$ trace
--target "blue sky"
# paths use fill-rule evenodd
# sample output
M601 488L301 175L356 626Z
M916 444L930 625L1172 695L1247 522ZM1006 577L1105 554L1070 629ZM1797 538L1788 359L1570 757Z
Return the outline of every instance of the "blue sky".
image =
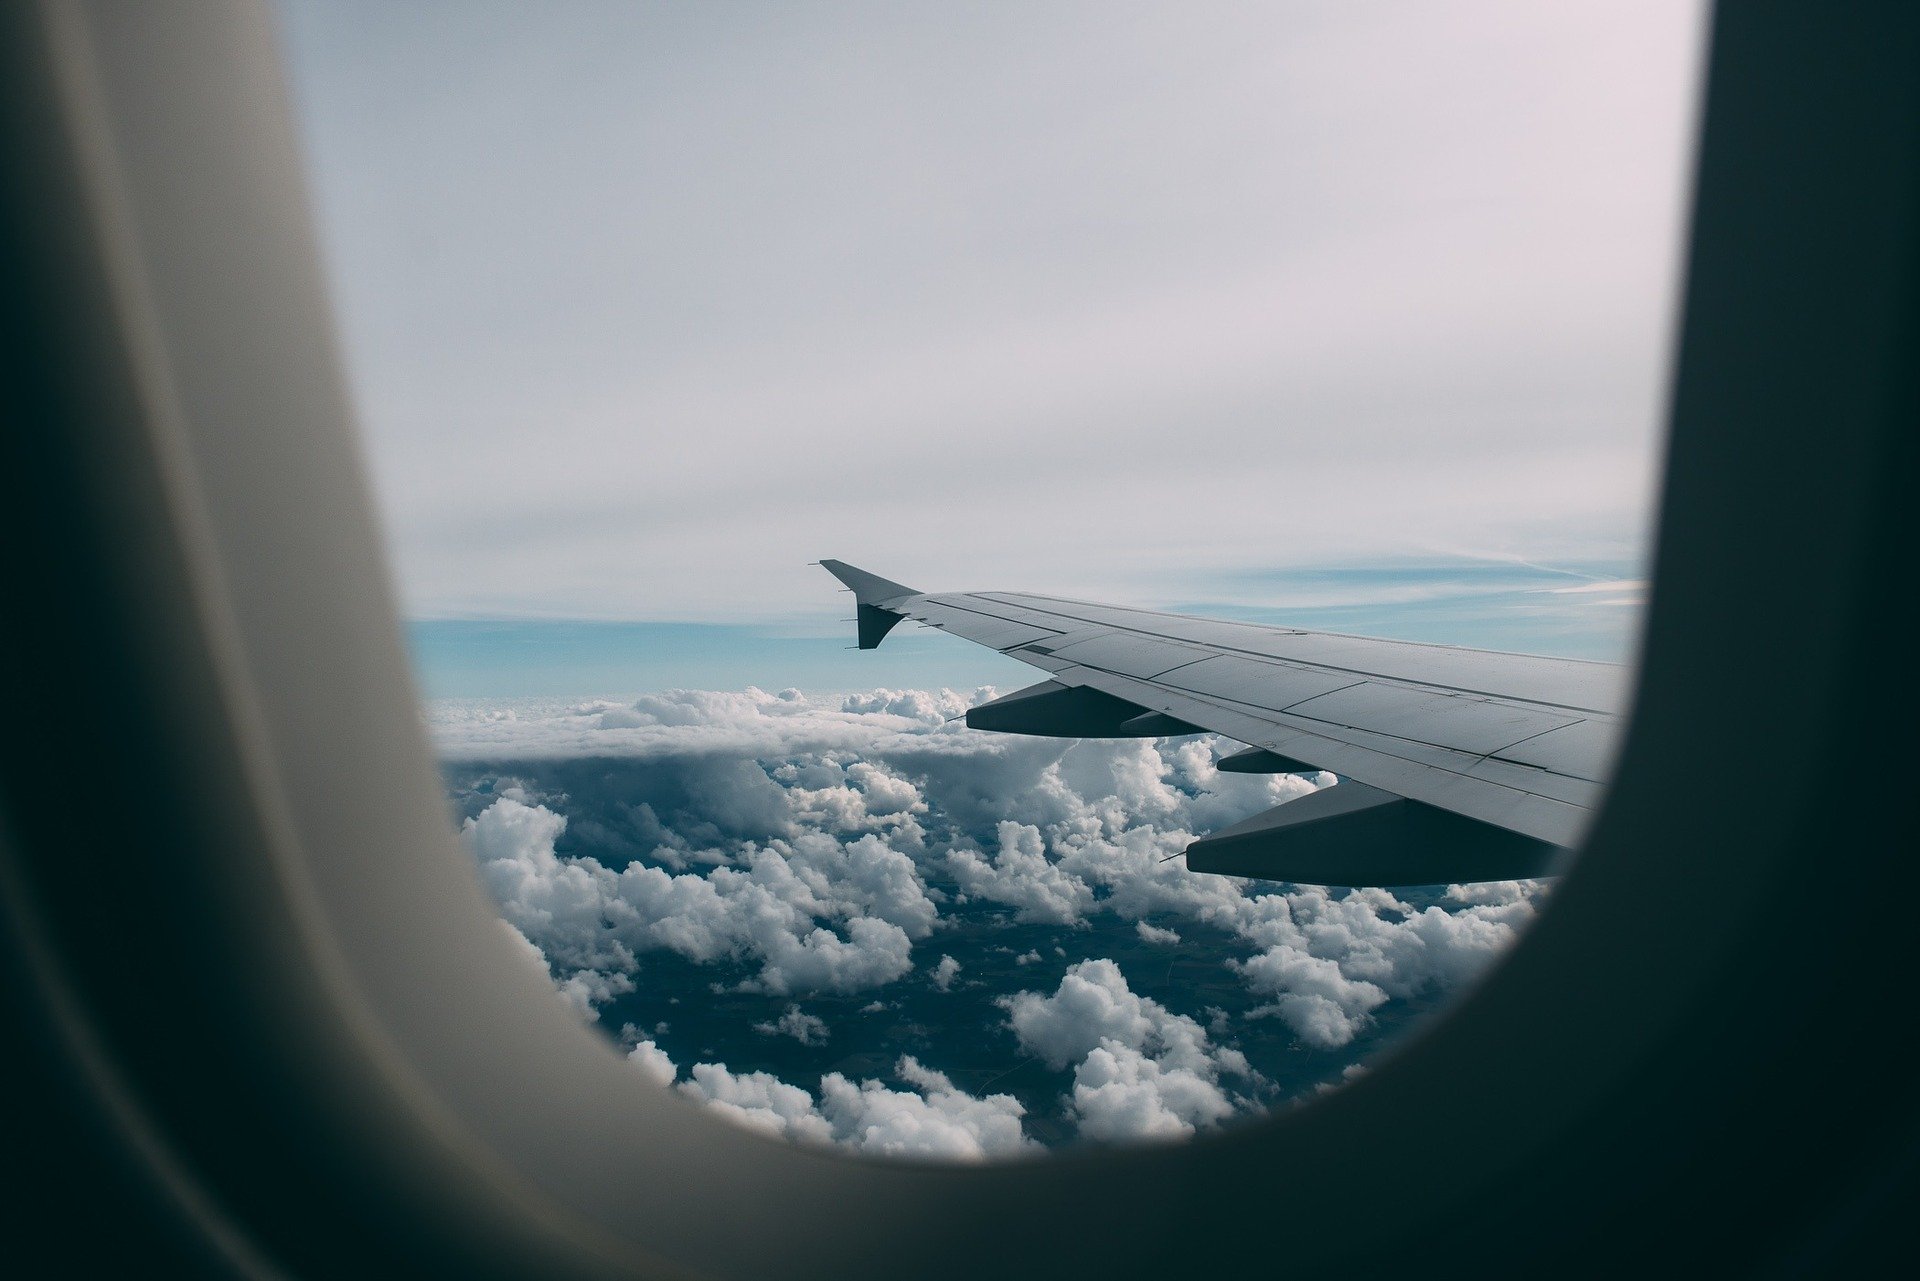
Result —
M407 633L427 697L497 699L579 697L623 698L663 688L850 690L876 688L1004 688L1040 679L1036 670L980 647L912 624L896 628L878 651L854 652L852 623L810 616L782 623L729 624L588 620L414 620ZM1171 610L1361 634L1608 661L1629 659L1645 593L1630 564L1602 563L1571 569L1455 561L1412 565L1297 569L1262 573L1254 587L1153 603ZM822 570L806 570L821 596L844 601ZM1277 602L1266 606L1224 606L1218 601L1247 594Z
M930 631L898 631L881 651L851 652L852 634L825 636L802 629L760 625L546 620L415 620L406 629L425 697L500 699L584 697L624 698L668 688L849 690L856 688L956 688L1031 683L1039 674L1011 659Z

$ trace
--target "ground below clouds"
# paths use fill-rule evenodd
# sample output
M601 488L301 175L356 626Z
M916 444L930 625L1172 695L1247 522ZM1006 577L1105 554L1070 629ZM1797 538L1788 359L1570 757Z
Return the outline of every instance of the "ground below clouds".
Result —
M464 839L507 920L574 1008L622 1042L638 1070L767 1132L874 1152L974 1158L1071 1143L1182 1136L1284 1103L1337 1080L1483 970L1534 914L1544 890L1531 881L1394 893L1282 886L1188 873L1176 856L1193 837L1333 781L1330 776L1254 778L1217 773L1215 739L1058 741L977 733L952 719L987 692L882 691L832 698L748 692L673 691L626 703L435 704L430 717Z

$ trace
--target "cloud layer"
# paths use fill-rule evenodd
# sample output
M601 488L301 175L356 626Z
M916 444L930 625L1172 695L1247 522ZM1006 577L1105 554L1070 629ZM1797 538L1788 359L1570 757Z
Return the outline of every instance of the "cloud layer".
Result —
M752 1025L762 1040L831 1053L847 1011L878 1018L911 992L938 1020L941 1001L987 1000L999 1035L1058 1079L1058 1120L1080 1138L1110 1140L1188 1134L1275 1101L1287 1090L1250 1064L1238 1043L1276 1025L1303 1056L1345 1051L1417 1005L1472 979L1532 917L1540 891L1533 883L1482 885L1417 896L1272 885L1189 873L1176 856L1193 837L1335 779L1221 775L1212 739L1065 741L979 734L950 719L980 695L883 690L831 700L754 690L655 694L631 704L439 706L432 721L467 812L461 832L507 920L548 967L558 990L588 1017L651 994L649 971L669 962L708 974L712 991L765 1003ZM813 1091L775 1075L702 1060L680 1074L654 1037L629 1036L640 1069L765 1130L872 1151L964 1157L1008 1153L1034 1142L1018 1097L961 1087L914 1055L896 1056L889 1080L824 1071ZM1142 963L1209 966L1200 987L1238 992L1242 1013L1179 1011L1131 984L1115 947Z
M696 1064L676 1088L746 1127L802 1142L828 1144L874 1155L931 1157L965 1160L1017 1154L1038 1146L1021 1129L1024 1107L1010 1095L1000 1094L977 1098L958 1089L948 1078L905 1055L893 1070L910 1088L901 1090L871 1079L856 1083L836 1072L823 1076L818 1098L765 1072L735 1074L716 1062ZM628 1056L650 1078L662 1084L674 1083L674 1064L655 1044L648 1040L637 1045Z

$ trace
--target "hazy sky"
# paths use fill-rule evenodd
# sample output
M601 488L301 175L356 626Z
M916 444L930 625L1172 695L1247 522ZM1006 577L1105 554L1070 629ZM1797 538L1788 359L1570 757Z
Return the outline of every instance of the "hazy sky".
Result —
M1692 129L1700 13L1689 4L815 5L395 5L284 0L284 23L355 386L408 611L422 617L564 617L770 623L838 614L831 583L804 562L830 554L925 588L1023 588L1143 603L1286 604L1287 569L1491 558L1554 565L1634 564L1643 551Z

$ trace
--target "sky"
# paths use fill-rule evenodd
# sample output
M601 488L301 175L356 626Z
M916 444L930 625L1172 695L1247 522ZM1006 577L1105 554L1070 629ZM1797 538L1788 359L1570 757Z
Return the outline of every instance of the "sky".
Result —
M1557 4L400 5L281 0L282 24L363 440L453 817L515 948L642 1073L745 1124L804 1143L954 1160L1195 1134L1333 1089L1482 974L1550 897L1544 882L1353 891L1190 874L1176 856L1196 837L1338 781L1331 775L1221 775L1215 738L1057 741L968 730L964 709L1036 676L1014 660L911 625L855 655L847 599L814 560L831 555L925 590L1019 589L1291 626L1595 659L1628 659L1641 613L1693 113L1701 10L1672 2Z
M837 609L824 619L747 623L526 619L415 619L407 628L423 690L429 698L625 698L660 689L800 688L821 694L874 688L1018 686L1034 682L1038 672L1010 657L918 624L896 626L878 650L852 653L853 623ZM1169 603L1177 611L1357 634L1603 661L1630 656L1645 602L1645 587L1628 564L1588 564L1585 572L1500 562L1436 559L1422 563L1268 571L1248 576L1247 594L1286 602L1267 606L1236 605L1206 598ZM848 596L830 596L844 609Z
M687 666L720 679L758 669L772 641L807 637L818 669L845 610L813 559L833 555L927 590L1020 589L1246 617L1343 609L1376 633L1621 657L1638 588L1551 596L1552 586L1635 581L1644 571L1693 117L1700 11L1685 4L821 5L395 5L282 0L282 20L354 393L416 653L451 653L462 621L703 625L755 658ZM453 663L428 681L441 694L542 692L532 670L483 688Z

